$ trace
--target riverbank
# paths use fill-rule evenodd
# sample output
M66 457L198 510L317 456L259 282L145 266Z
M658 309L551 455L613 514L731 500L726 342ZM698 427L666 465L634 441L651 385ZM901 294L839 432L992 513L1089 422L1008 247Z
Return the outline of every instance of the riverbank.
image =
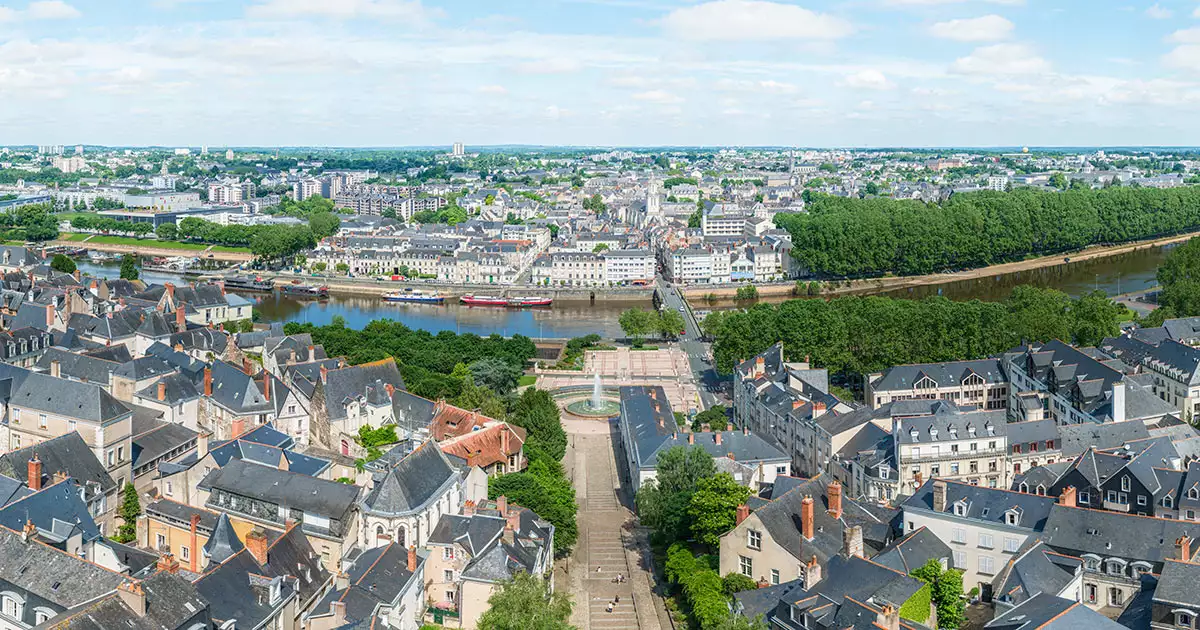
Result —
M1083 275L1087 278L1075 278L1074 289L1080 293L1095 287L1114 295L1124 293L1121 284L1121 271L1105 268L1127 264L1132 256L1148 267L1136 278L1145 285L1139 287L1129 273L1126 277L1125 289L1141 290L1152 285L1156 262L1165 256L1166 249L1200 235L1199 231L1155 239L1108 246L1098 246L1074 252L1034 258L965 271L917 276L876 278L844 282L822 282L821 297L884 294L894 297L918 298L942 293L953 299L970 299L978 293L995 292L1006 296L1012 283L1025 283L1057 288L1063 277ZM687 288L684 295L693 303L709 308L727 308L743 303L733 300L738 286L706 287L702 285ZM793 295L794 283L757 286L759 301L778 302L803 296ZM1116 280L1116 288L1093 285L1093 273ZM715 300L707 299L710 294L716 296Z
M51 246L62 246L76 248L82 247L90 250L117 254L135 253L141 256L169 257L188 256L207 258L220 261L241 263L251 261L253 257L249 252L231 251L227 248L210 248L202 246L184 248L159 245L153 240L130 243L118 243L93 240L58 239L50 242Z
M410 289L428 292L436 291L450 300L456 301L460 296L473 294L517 296L530 295L549 297L556 302L575 302L636 305L652 302L653 287L557 287L533 285L456 284L436 282L403 282L387 280L346 278L279 273L268 274L249 272L262 279L272 281L279 286L293 284L297 279L303 284L328 286L329 293L353 297L378 297L385 293Z

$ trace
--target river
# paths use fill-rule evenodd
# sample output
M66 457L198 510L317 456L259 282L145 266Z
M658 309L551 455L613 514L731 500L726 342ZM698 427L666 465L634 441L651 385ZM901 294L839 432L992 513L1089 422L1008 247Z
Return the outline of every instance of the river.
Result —
M327 300L300 299L279 294L239 291L235 293L253 302L262 322L297 322L323 325L331 323L335 316L342 316L348 327L361 328L371 321L385 318L399 321L412 328L437 332L445 330L486 336L495 333L505 336L520 334L533 338L570 338L595 333L609 339L622 336L618 320L619 313L630 306L599 303L593 306L585 302L562 302L550 308L522 309L465 306L451 300L442 305L407 303L388 303L376 298L333 295ZM119 277L119 264L99 264L78 259L77 264L81 272L95 276L109 278ZM141 278L148 283L185 282L179 275L145 270Z

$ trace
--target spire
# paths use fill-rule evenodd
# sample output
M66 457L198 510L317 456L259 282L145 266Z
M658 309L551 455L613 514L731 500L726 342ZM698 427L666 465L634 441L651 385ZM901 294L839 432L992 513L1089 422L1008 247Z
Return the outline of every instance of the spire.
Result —
M244 545L234 530L227 514L222 512L207 543L203 546L203 553L208 559L209 565L220 564L243 549Z

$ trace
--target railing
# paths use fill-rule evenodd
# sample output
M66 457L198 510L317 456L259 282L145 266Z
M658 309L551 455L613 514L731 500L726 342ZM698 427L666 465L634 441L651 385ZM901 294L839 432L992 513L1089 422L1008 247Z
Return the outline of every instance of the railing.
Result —
M982 457L1007 454L1007 448L996 448L970 450L950 451L940 452L936 454L923 452L919 455L915 455L910 452L908 455L902 457L903 462L945 461L946 460L965 460L978 459Z

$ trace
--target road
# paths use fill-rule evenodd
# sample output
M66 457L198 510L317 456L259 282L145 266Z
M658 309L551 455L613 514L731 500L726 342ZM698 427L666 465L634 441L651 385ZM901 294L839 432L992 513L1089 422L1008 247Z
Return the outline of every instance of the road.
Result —
M724 393L726 380L719 377L711 361L711 344L703 341L699 323L677 290L660 277L657 281L657 286L663 298L663 308L681 312L685 321L685 333L679 337L679 345L687 355L693 372L696 376L703 409L708 409L717 404L730 404Z

